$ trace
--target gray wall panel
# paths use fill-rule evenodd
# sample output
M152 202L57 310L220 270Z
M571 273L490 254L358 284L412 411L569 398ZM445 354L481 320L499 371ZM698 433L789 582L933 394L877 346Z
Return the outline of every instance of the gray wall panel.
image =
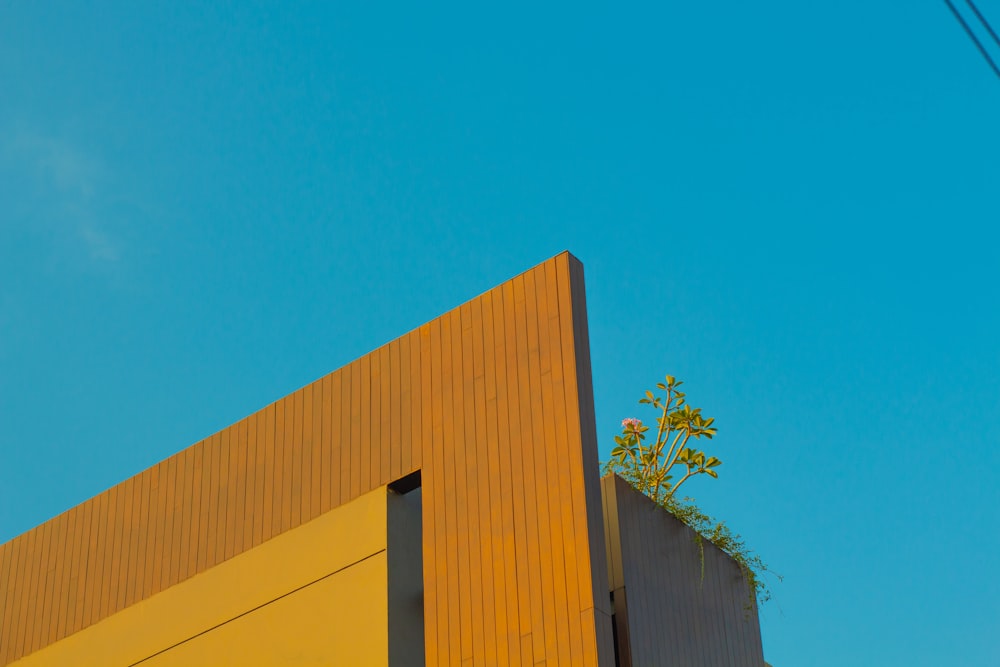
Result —
M676 665L683 667L764 667L757 610L739 566L726 554L707 541L703 541L704 577L702 573L702 557L694 531L616 476L602 479L610 586L615 592L621 667L646 667Z

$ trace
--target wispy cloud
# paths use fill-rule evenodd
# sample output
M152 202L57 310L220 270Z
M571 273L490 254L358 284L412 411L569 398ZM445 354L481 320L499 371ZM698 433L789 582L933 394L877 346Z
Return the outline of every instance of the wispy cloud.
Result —
M29 225L41 232L53 235L55 243L79 257L93 262L106 263L117 262L122 256L122 242L113 232L110 204L114 189L114 175L102 161L67 142L29 131L22 130L8 134L6 141L0 141L0 173L6 171L19 190L6 194L17 201L9 202L5 215L14 217L7 222L17 225Z

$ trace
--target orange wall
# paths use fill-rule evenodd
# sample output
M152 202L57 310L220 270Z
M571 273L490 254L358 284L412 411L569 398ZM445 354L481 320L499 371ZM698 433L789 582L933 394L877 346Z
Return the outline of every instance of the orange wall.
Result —
M0 666L45 647L419 468L423 475L424 605L428 665L464 663L532 664L541 660L574 665L613 665L582 266L565 252L290 395L0 547Z

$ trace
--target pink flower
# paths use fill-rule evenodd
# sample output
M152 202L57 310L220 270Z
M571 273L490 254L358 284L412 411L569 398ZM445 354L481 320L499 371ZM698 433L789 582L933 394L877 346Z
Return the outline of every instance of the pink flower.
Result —
M634 431L638 430L642 425L642 421L636 418L627 418L622 421L622 425L623 429L627 430Z

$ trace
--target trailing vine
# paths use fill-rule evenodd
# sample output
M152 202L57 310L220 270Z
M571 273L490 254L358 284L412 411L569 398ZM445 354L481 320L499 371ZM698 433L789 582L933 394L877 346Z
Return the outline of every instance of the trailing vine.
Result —
M658 412L656 438L647 444L647 434L651 429L637 418L626 418L622 423L622 434L614 437L616 445L611 452L611 459L602 465L603 474L617 474L694 530L704 578L704 550L703 540L707 540L730 556L740 568L748 585L751 607L754 600L761 604L771 599L771 591L763 576L769 573L780 581L782 577L769 570L761 557L748 547L742 537L731 530L725 523L704 513L690 497L677 497L676 490L691 477L704 474L716 479L722 461L693 446L690 440L712 439L718 430L713 426L714 418L703 417L700 408L693 408L686 403L686 394L678 389L683 383L667 374L665 383L656 384L662 395L647 391L640 403L650 405ZM677 482L672 471L682 466L684 470Z

